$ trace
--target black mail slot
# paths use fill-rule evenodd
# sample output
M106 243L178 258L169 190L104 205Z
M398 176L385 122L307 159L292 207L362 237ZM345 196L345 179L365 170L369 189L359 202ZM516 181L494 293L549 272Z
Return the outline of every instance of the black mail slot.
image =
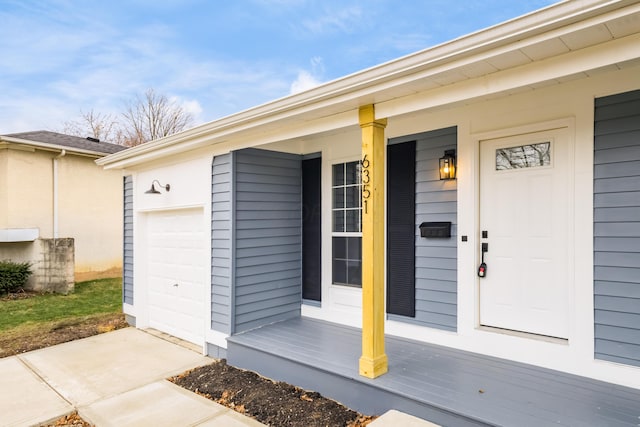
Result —
M420 229L421 237L432 238L446 238L451 237L451 222L423 222L419 227Z

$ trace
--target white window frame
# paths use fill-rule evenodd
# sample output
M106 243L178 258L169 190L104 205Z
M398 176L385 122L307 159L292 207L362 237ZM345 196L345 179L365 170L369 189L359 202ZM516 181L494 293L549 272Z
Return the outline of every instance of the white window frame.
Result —
M345 177L346 175L346 165L350 163L359 163L359 160L346 161L331 163L331 235L332 239L331 256L331 270L332 268L331 282L333 286L341 286L360 289L362 284L336 283L334 280L335 273L333 265L335 259L333 249L333 239L336 237L356 237L362 240L362 197L359 198L359 204L357 208L346 207L346 189L350 187L360 187L360 192L362 188L361 178L359 183L353 184L334 185L334 167L337 165L341 165L345 166ZM334 231L335 227L334 219L335 220L334 212L339 211L344 212L348 210L359 210L359 231ZM341 188L345 189L344 196L344 207L340 208L334 208L334 189ZM362 265L362 254L360 254L360 265ZM346 215L344 221L344 226L346 229Z

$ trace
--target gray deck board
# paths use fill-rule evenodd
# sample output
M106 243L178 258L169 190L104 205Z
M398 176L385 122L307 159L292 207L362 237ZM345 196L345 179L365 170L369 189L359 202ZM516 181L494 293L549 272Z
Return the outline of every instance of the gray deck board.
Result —
M229 337L229 362L233 363L234 352L240 352L244 348L285 359L293 364L287 367L300 366L307 374L308 369L341 377L347 380L378 389L412 402L434 408L444 413L457 414L470 422L498 425L637 426L640 419L640 391L573 375L524 364L390 336L386 336L386 350L389 360L389 372L373 381L358 375L361 337L358 329L305 318L295 318ZM304 387L312 388L314 378L306 374ZM365 394L347 403L358 406L358 399L367 399ZM331 390L317 390L331 397ZM371 408L371 402L365 402L364 407ZM415 416L425 415L416 410Z

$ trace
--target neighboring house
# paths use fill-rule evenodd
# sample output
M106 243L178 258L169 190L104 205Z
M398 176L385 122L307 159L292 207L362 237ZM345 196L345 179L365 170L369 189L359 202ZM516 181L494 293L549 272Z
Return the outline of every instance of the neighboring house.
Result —
M95 140L45 131L0 135L0 259L33 262L33 273L28 286L34 289L67 292L73 288L73 282L101 277L118 277L122 272L122 174L118 171L106 171L94 163L96 159L123 150L125 147Z
M584 0L564 2L473 34L97 161L110 170L125 170L125 312L137 327L158 329L203 346L205 353L226 358L232 363L318 390L363 410L379 411L392 406L450 425L490 424L505 425L635 425L639 420L640 387L640 2ZM447 161L456 176L444 176Z

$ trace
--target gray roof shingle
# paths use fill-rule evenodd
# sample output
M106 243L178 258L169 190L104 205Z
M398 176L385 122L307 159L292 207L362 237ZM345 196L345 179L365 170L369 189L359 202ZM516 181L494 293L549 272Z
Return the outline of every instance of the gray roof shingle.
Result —
M97 152L99 153L110 154L121 151L127 148L123 146L104 142L95 142L86 138L69 135L48 131L41 130L35 131L2 135L8 137L55 145Z

